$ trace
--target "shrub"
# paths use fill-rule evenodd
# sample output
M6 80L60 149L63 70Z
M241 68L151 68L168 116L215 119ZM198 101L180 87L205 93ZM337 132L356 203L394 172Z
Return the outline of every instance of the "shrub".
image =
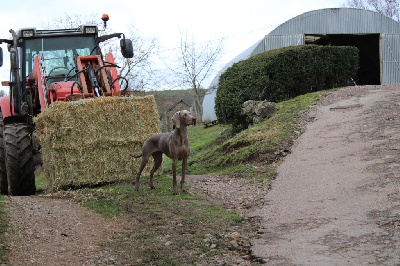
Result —
M358 48L354 47L344 46L339 47L335 46L326 46L304 45L302 46L295 46L278 49L259 54L248 59L236 63L225 71L220 77L215 106L216 114L220 122L232 124L234 128L242 129L246 124L243 118L240 114L242 104L248 100L267 100L273 102L279 102L285 100L304 94L315 91L340 86L346 84L350 78L356 76L359 66Z

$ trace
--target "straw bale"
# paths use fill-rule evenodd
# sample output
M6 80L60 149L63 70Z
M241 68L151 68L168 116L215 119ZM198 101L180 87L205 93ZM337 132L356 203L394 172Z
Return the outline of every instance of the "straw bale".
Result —
M145 139L154 134L160 132L160 127L157 107L153 95L144 97L101 97L71 102L56 102L46 109L35 119L36 127L35 133L41 146L43 162L43 171L48 183L48 190L53 191L70 187L89 186L104 183L131 179L136 174L141 160L133 158L129 154L141 154L141 147ZM143 174L148 175L153 164L150 160Z

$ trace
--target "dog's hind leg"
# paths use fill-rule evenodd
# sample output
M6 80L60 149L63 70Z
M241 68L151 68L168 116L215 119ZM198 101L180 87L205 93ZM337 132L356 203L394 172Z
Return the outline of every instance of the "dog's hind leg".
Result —
M155 187L153 183L153 176L154 174L161 165L162 161L162 152L156 152L152 154L152 156L154 161L154 165L150 173L150 189L155 189Z
M173 159L172 160L172 164L173 180L173 195L178 195L178 192L176 186L177 184L176 175L177 161L179 161L175 158Z
M142 158L139 170L136 177L135 184L135 191L139 191L139 182L141 174L147 163L149 158L147 155L146 157L142 157Z

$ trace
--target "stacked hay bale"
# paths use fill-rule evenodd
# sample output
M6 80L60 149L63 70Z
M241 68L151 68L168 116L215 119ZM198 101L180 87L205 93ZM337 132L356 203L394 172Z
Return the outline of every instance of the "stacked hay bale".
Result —
M131 179L135 174L140 164L140 159L133 159L130 154L141 154L141 146L146 138L160 131L159 118L156 104L153 95L145 97L101 97L71 102L56 102L46 109L35 119L36 127L36 135L40 142L43 161L43 170L50 191L71 187L87 186L104 183ZM152 166L152 162L149 162L144 172L148 173Z

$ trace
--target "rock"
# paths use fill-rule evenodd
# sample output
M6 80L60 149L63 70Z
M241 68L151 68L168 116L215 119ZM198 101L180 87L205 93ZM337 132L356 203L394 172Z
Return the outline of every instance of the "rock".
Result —
M241 238L241 235L237 232L233 232L227 236L231 239L232 239L236 240Z
M206 245L207 247L214 239L214 237L210 234L205 234L204 237L203 241Z
M244 260L249 260L250 259L250 255L243 255L242 258Z
M230 241L229 244L229 245L232 250L236 250L239 246L238 242L236 242L238 241L234 239Z
M242 105L241 115L246 115L254 113L254 107L256 103L257 102L253 100L249 100L249 101L244 102Z
M275 103L267 101L268 100L260 101L248 100L250 101L247 101L242 104L241 115L246 117L246 120L249 125L251 125L255 122L257 123L261 121L263 119L269 118L270 117L276 112Z
M256 105L254 109L254 112L257 117L264 118L268 118L272 116L275 112L276 111L275 104L275 103L264 100L266 101L258 102Z
M205 234L204 236L204 240L209 239L213 238L212 237L212 235L210 234Z

